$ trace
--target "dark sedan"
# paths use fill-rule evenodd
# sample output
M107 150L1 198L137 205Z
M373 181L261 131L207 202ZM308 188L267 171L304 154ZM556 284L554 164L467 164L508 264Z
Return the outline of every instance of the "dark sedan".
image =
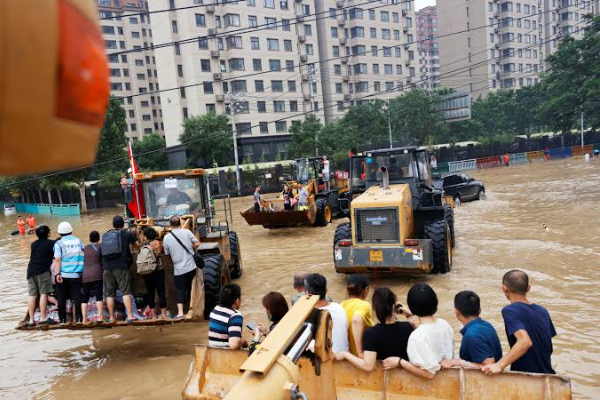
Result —
M451 195L454 199L455 205L459 206L462 201L479 200L483 200L485 197L485 188L483 182L470 177L467 174L462 173L458 174L447 175L440 180L435 182L435 186L438 188L443 189L446 195Z

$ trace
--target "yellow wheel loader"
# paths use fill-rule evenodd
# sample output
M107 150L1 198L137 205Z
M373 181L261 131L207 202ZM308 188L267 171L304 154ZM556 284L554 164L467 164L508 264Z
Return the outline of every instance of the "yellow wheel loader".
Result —
M448 203L442 191L434 188L431 175L429 155L427 150L408 147L373 151L364 153L364 171L359 179L351 179L350 185L360 185L355 191L365 191L350 202L350 222L338 225L333 242L334 264L337 272L344 273L365 272L388 273L444 273L449 272L452 264L452 248L454 244L454 219L452 203Z
M299 195L298 185L302 184L309 194L305 206L298 203L293 206L291 210L285 210L283 197L282 193L277 199L262 200L259 213L252 207L241 213L242 217L251 225L261 225L265 228L270 229L296 226L301 225L326 226L331 222L332 218L341 214L339 196L347 190L346 181L335 176L332 161L328 161L330 173L324 169L324 162L328 159L325 157L314 157L295 160L294 168L295 178L286 183L297 199Z

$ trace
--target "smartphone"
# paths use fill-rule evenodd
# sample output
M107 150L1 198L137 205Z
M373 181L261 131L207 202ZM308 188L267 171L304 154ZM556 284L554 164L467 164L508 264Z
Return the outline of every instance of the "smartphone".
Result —
M396 303L394 309L394 313L397 314L402 314L403 310L403 305L400 303Z
M246 326L249 330L254 332L256 330L256 326L250 321L246 323Z

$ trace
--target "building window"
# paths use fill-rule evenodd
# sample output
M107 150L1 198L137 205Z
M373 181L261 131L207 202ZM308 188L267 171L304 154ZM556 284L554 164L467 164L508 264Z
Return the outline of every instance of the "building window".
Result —
M244 80L234 80L230 82L231 86L231 91L235 93L236 92L247 92L247 88L246 81Z
M200 60L201 67L201 71L204 72L210 72L211 70L210 60L208 60L202 59L204 60Z
M275 8L275 5L274 0L264 0L264 7L267 8Z
M338 57L340 55L339 46L332 46L332 53L334 57Z
M177 21L171 21L172 25L172 32L174 33L178 33L178 28Z
M212 94L214 93L213 89L213 85L212 82L204 82L203 84L203 88L204 94Z
M241 49L243 48L242 41L242 37L240 36L228 36L226 40L227 48L230 49Z
M298 110L298 102L294 100L295 101L290 101L290 112L297 112Z
M293 51L292 46L292 41L290 40L284 40L284 50L288 52L292 52Z
M195 18L196 24L198 27L205 27L206 25L206 19L204 14L195 14Z
M291 27L290 20L288 19L282 19L281 24L283 32L284 31L291 31Z
M238 27L240 26L240 16L237 14L226 14L224 17L224 23L225 27L233 26Z
M280 60L276 60L272 59L270 60L269 61L269 70L272 71L277 71L281 70L281 62Z
M255 16L248 16L249 27L254 28L252 27L257 27L258 25L257 17Z
M307 37L310 36L312 36L312 28L310 24L305 24L304 27L304 32Z
M339 94L343 93L343 87L342 83L336 83L335 86L335 92Z
M266 29L277 29L277 23L276 18L265 17L265 25Z
M337 75L341 75L341 65L339 64L334 64L334 74Z
M208 45L208 39L206 38L199 38L198 41L199 49L206 50L209 48Z
M263 80L255 80L255 91L258 92L264 92L264 84Z
M251 46L251 50L258 50L260 49L259 38L257 37L251 37L250 40Z
M259 122L260 133L263 134L268 134L269 132L268 126L268 122Z
M233 59L229 59L229 70L232 71L243 71L245 70L244 59L242 58L231 58Z
M336 27L332 27L331 30L331 37L334 38L338 38L338 28Z
M306 51L307 55L312 55L314 54L313 45L311 44L307 44L306 47Z
M296 82L292 80L291 80L289 81L288 82L288 91L291 92L296 92Z
M382 29L382 38L386 40L389 40L391 38L390 34L390 30L388 29Z
M351 38L364 37L364 28L362 27L354 27L350 29L350 32Z
M262 64L261 59L253 59L253 70L256 71L262 71Z
M278 101L273 101L273 108L274 112L285 112L285 101L277 100Z
M266 102L264 101L258 101L257 104L257 108L258 112L263 113L265 113L267 111L266 108Z
M133 124L130 124L130 131L134 132L137 131L137 125L135 123L131 123Z
M279 133L286 133L287 131L287 122L285 121L278 121L275 123L276 127L276 132Z
M268 50L271 51L279 51L279 40L277 39L272 39L268 38L267 40Z
M273 92L283 92L283 82L280 80L274 80L272 81L271 82L271 87Z

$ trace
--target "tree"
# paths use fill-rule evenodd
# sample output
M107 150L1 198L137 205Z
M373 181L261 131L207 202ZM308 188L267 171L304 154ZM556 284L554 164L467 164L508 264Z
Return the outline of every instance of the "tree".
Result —
M323 128L323 125L317 117L313 115L309 115L304 121L294 121L289 130L292 135L291 141L288 147L288 154L291 158L312 157L316 155L316 150L317 138Z
M187 155L188 166L193 167L197 166L228 165L233 161L233 144L232 131L227 116L223 114L219 115L211 111L210 113L202 115L194 116L185 120L183 124L184 130L179 139L184 145Z
M437 97L426 92L420 89L413 89L390 101L390 111L392 123L393 138L405 145L423 145L428 143L433 135L437 126L441 123L441 115L435 109L435 101Z
M166 147L166 143L164 138L155 133L144 136L142 140L133 143L132 148L137 164L141 171L159 171L169 169L168 159L164 150Z
M111 98L108 106L104 125L102 129L98 149L96 162L99 163L121 158L127 155L125 150L127 145L126 134L126 113L119 100L115 98ZM111 163L99 166L96 170L113 170L117 169L124 170L128 161L120 161L122 162Z

